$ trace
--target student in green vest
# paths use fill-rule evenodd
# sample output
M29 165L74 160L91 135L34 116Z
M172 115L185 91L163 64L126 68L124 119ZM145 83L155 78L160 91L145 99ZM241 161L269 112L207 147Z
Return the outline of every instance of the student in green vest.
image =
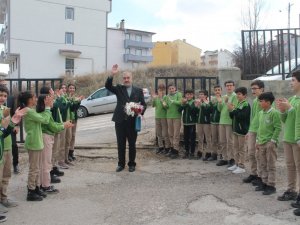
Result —
M242 180L245 183L252 183L258 185L261 183L261 172L259 166L258 159L258 155L255 147L257 131L258 127L258 114L261 109L258 99L259 95L264 92L264 82L260 80L256 80L251 83L251 90L252 94L255 98L252 105L251 112L250 121L250 125L248 133L246 136L248 152L250 169L250 175Z
M197 111L196 107L194 103L194 91L192 90L185 90L185 96L182 100L181 107L180 105L179 111L183 112L182 118L184 130L184 139L185 153L184 158L194 159L195 153L196 132L196 127Z
M233 122L232 124L233 134L233 140L234 156L235 164L227 169L235 174L244 173L245 171L245 151L246 153L245 144L245 135L248 133L250 121L250 115L251 111L249 103L247 101L247 87L240 87L235 90L236 96L237 94L238 103L236 107L232 104L228 106L230 112L230 116Z
M221 151L222 157L216 165L219 166L228 165L229 167L234 165L233 147L232 134L233 136L232 129L232 120L229 115L228 106L228 104L233 104L235 107L237 104L237 100L235 92L234 94L235 84L233 80L227 80L224 84L226 91L226 95L217 98L218 104L218 109L220 113L219 131Z
M196 99L195 103L197 110L197 126L196 124L197 129L198 141L198 151L197 155L199 160L203 155L203 161L207 161L209 157L211 157L212 140L211 139L211 127L210 123L211 117L212 108L210 102L209 104L208 95L208 91L206 90L200 90L199 93L199 97L200 98ZM206 140L206 148L204 145L204 140Z
M208 158L208 161L213 161L217 160L220 148L219 139L219 126L220 116L220 112L218 109L218 103L217 98L221 98L222 88L220 85L215 85L214 88L214 95L211 100L210 103L212 111L211 114L211 130L212 142L211 157Z
M284 124L284 128L283 145L286 164L287 170L287 188L285 192L280 196L278 198L279 201L284 201L297 200L294 202L291 205L296 208L300 208L300 147L296 142L300 142L300 138L296 136L296 124L300 122L300 118L297 118L297 114L300 114L297 110L299 109L300 105L300 70L293 72L292 76L291 87L295 95L288 99L283 98L276 100L276 105L281 113L281 120ZM297 185L297 179L298 181L298 188Z
M45 105L45 111L41 113L37 113L35 109L37 102L36 96L29 91L26 91L19 94L19 101L21 106L28 109L27 113L24 117L24 126L26 134L25 144L24 147L28 151L29 161L28 183L27 186L28 188L27 201L40 201L47 196L40 188L40 168L42 156L42 151L44 147L42 135L42 131L41 124L48 124L51 116L51 112L50 110L53 103L53 97L47 96L44 101Z
M182 115L180 110L179 112L179 108L181 104L182 95L181 93L177 91L176 86L173 84L169 84L168 87L168 93L163 99L163 106L167 109L167 113L168 133L170 142L170 151L168 154L169 157L173 159L177 158L179 155L180 139L181 117Z
M156 134L158 142L158 148L156 152L157 154L168 153L170 148L170 143L168 135L167 114L167 110L164 108L163 103L163 99L165 95L166 88L164 84L159 84L157 94L153 95L152 98L153 98L152 105L155 109L155 126Z
M279 139L279 135L281 131L281 125L280 114L272 105L275 99L274 95L270 92L264 92L258 97L260 104L261 110L258 115L258 126L256 142L256 147L258 151L259 156L259 160L261 171L262 184L256 187L254 191L263 191L263 195L268 195L272 194L276 192L276 166L277 154L276 149L278 145Z

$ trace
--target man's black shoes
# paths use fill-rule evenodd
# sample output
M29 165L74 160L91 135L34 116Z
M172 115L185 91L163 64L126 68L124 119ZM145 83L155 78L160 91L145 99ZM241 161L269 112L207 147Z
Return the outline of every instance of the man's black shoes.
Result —
M124 168L123 166L117 166L116 171L116 172L120 172L125 169Z
M250 183L254 180L257 179L257 175L250 175L242 180L244 181L242 182L246 183Z
M220 166L228 165L228 161L226 160L219 160L219 162L215 165Z
M285 201L296 200L297 198L297 192L289 190L285 191L281 196L278 196L277 200L281 201Z
M265 189L262 194L265 195L270 195L276 192L276 188L274 186L266 185Z
M135 170L135 166L129 166L129 170L128 168L129 172L134 172Z

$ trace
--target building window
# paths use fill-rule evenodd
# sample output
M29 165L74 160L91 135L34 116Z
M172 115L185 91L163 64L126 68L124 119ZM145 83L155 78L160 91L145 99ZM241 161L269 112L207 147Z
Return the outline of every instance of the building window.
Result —
M69 44L73 45L74 43L74 33L70 32L66 32L65 35L65 44Z
M66 75L74 75L74 59L66 58L65 65L65 71Z
M125 36L125 37L128 41L130 38L130 34L127 33Z
M128 47L126 50L125 48L125 53L128 54L130 54L130 49Z
M136 49L135 55L140 56L142 55L142 50L140 49Z
M68 7L66 7L65 14L65 19L72 20L74 20L74 8Z
M135 38L136 41L142 41L142 36L140 35L136 35Z

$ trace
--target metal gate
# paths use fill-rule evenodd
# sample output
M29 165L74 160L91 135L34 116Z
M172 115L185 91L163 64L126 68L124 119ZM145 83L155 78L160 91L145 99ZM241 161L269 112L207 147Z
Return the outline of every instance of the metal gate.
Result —
M14 96L16 106L18 106L17 100L19 92L30 90L28 91L32 91L37 97L39 95L39 91L42 86L49 86L53 88L54 89L58 87L63 81L63 79L59 78L54 79L50 78L48 79L6 79L8 88L9 88L10 94L12 96ZM24 131L22 121L20 124L20 130L18 136L18 142L24 142Z

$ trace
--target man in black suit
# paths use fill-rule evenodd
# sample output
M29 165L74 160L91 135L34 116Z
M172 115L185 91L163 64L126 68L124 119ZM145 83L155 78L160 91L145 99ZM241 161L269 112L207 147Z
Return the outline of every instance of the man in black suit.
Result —
M136 145L137 133L135 130L135 117L128 116L125 112L125 107L126 103L130 102L134 102L139 103L144 106L143 115L146 109L146 105L142 89L132 85L132 73L127 71L123 73L123 85L119 84L113 87L113 79L118 73L118 65L114 65L112 69L111 75L107 78L105 86L108 90L115 94L117 98L117 105L114 112L112 120L115 122L115 129L117 138L118 150L118 159L119 157L118 165L116 169L116 173L122 171L125 167L126 144L126 140L128 140L129 146L129 163L128 161L129 172L134 172L136 164L135 162L136 154Z

